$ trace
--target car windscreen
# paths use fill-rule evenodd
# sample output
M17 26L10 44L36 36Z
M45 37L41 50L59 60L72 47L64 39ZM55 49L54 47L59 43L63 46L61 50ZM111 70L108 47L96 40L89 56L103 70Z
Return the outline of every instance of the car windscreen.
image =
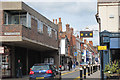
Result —
M33 66L32 69L33 70L37 71L38 70L48 70L49 68L49 66L47 65L41 65L37 66Z

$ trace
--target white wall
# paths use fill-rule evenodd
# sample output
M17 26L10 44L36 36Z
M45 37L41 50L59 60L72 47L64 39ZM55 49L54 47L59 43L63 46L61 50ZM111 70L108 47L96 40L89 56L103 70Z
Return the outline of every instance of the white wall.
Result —
M65 39L61 39L60 48L61 46L61 54L65 54Z
M101 3L103 4L99 4L99 9L98 7L99 12L99 16L101 20L101 31L107 30L111 32L118 32L119 22L118 8L117 4L118 6L118 3L103 3L105 4ZM109 18L112 17L114 18Z

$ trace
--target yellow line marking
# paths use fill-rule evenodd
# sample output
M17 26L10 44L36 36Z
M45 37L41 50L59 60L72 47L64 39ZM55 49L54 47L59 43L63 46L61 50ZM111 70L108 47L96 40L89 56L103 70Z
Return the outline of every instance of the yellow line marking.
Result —
M74 79L75 80L81 79L80 78L80 76L79 76ZM84 76L84 75L85 74L81 75ZM86 75L88 74L87 72Z
M65 75L71 73L78 71L80 70L75 70L77 71L72 71L61 74L61 75Z

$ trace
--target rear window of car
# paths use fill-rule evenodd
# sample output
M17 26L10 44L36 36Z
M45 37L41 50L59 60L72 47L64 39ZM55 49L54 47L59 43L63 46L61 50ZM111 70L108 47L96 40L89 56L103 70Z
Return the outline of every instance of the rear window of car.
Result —
M34 66L33 65L32 70L48 70L49 68L49 66L47 65L41 65L37 66Z

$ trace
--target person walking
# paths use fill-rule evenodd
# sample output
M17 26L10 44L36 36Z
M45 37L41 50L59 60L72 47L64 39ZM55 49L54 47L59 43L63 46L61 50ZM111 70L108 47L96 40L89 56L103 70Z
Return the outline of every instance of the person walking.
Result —
M22 64L19 58L17 65L17 78L21 77L22 79Z
M71 64L70 66L70 60L68 63L68 68L69 72L70 70L71 66L70 68Z
M71 59L70 62L70 69L72 69L72 64L73 64Z
M76 66L76 65L75 61L73 64L74 70Z

